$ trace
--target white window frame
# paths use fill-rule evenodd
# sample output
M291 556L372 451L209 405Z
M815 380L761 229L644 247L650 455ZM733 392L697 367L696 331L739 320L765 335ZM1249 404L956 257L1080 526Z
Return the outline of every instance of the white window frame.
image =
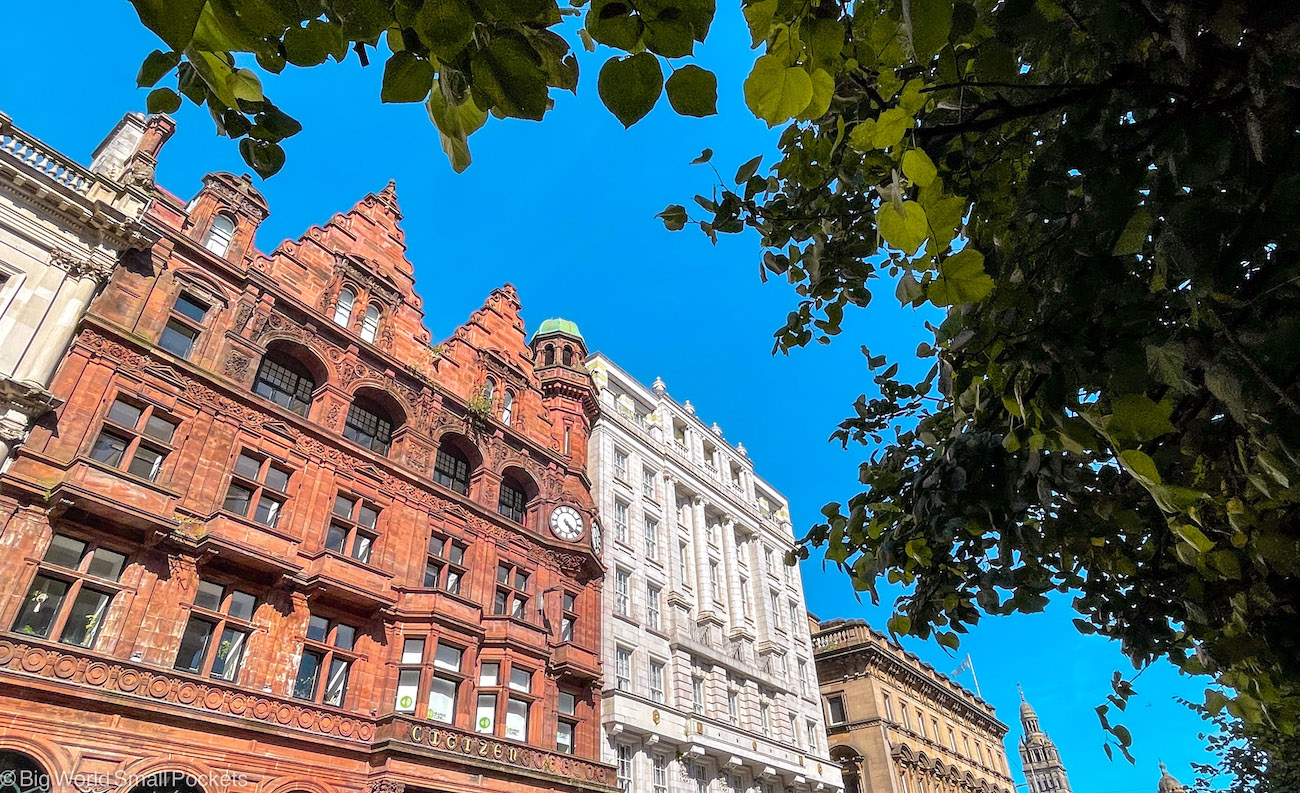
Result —
M621 616L630 617L631 613L631 600L630 595L631 573L621 568L616 568L615 575L615 601L614 605L615 613Z
M616 690L630 692L632 688L633 662L633 651L623 647L616 647L616 663L615 667L616 679Z

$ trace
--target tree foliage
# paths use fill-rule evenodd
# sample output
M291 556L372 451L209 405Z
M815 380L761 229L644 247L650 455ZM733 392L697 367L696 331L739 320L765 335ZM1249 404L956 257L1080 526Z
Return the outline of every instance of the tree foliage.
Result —
M577 90L580 69L570 42L555 29L564 30L593 51L598 42L628 54L610 58L600 72L600 97L619 120L628 126L648 113L666 90L672 108L683 115L700 116L716 113L716 78L706 70L689 63L665 82L661 60L688 58L709 32L716 0L578 0L563 10L555 0L132 0L142 22L162 39L168 50L154 50L142 63L137 84L154 89L147 98L149 112L175 112L184 98L208 107L220 133L238 141L242 157L263 177L276 173L286 160L281 142L302 128L264 95L260 74L343 61L352 52L366 66L372 52L387 52L380 98L384 102L424 102L453 168L462 172L471 162L467 138L492 116L541 120L553 104L552 90ZM584 26L562 26L565 17L584 13ZM157 86L170 75L177 87Z
M1226 712L1208 718L1217 730L1200 736L1207 744L1209 762L1192 764L1199 777L1192 789L1198 791L1218 791L1222 793L1292 793L1300 788L1300 736L1288 736L1247 724L1243 720L1227 718ZM1199 710L1208 717L1204 707L1186 703ZM1226 777L1227 787L1219 784Z
M917 353L935 363L921 382L900 382L898 364L864 350L878 393L860 397L833 437L877 447L859 469L863 492L823 508L825 520L805 537L874 596L879 576L906 589L889 627L952 646L981 615L1041 611L1051 592L1073 593L1079 630L1116 639L1138 668L1164 656L1186 673L1211 675L1234 695L1212 694L1207 706L1290 735L1295 728L1300 659L1296 606L1300 593L1300 391L1296 385L1300 343L1300 146L1300 22L1279 4L1238 0L909 0L855 3L749 0L743 8L762 54L745 88L751 110L771 123L787 123L770 175L748 167L711 199L696 197L710 215L692 221L678 205L661 216L671 229L695 222L709 235L752 228L762 236L765 272L788 279L802 299L776 337L777 351L833 339L848 306L865 306L884 283L904 305L939 307L945 318ZM1120 682L1098 715L1127 756L1129 733L1106 720L1131 692ZM828 105L813 89L821 72L834 79Z

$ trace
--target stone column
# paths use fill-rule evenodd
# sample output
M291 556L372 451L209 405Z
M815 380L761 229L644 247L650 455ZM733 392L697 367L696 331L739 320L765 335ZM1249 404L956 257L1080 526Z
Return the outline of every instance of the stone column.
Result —
M732 628L743 626L742 610L740 600L742 596L740 582L739 559L735 539L733 520L729 517L723 517L720 529L722 536L723 563L726 589L725 595L729 613L729 622Z
M713 611L712 590L709 573L709 559L703 499L697 495L692 497L691 532L694 551L697 580L698 604L698 611Z
M99 285L101 274L95 270L90 262L79 262L70 267L68 276L59 287L52 301L45 319L38 329L27 352L16 368L15 380L46 386L64 355L80 320ZM56 253L52 256L52 263L60 258L60 254Z

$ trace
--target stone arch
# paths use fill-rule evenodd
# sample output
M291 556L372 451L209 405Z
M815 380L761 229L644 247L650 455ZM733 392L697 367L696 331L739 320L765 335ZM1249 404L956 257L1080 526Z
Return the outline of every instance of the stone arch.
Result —
M124 766L121 772L127 783L116 789L115 793L229 793L222 779L212 768L199 760L170 757L143 758Z
M406 426L416 411L397 390L391 388L389 384L372 378L362 378L353 384L350 393L350 402L361 398L383 407L392 419L394 432L401 427Z
M338 793L333 787L316 779L299 776L285 776L265 780L258 788L257 793Z
M332 381L332 371L324 358L297 338L286 336L275 336L265 343L265 352L257 362L253 372L252 391L304 417L310 415L310 408L324 386ZM295 378L305 376L313 385L306 393L290 386ZM295 400L306 401L307 410L299 410ZM264 368L273 363L279 365L264 373ZM287 396L291 391L295 399L289 401Z
M49 787L43 789L56 793L64 792L68 788L59 783L59 777L64 777L72 771L72 757L64 748L43 739L35 737L5 735L0 737L0 771L11 771L33 770L48 776ZM14 788L0 787L8 793Z

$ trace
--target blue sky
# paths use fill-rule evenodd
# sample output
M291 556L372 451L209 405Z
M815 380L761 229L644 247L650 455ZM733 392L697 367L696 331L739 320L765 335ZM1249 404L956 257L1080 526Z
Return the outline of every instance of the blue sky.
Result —
M605 53L583 54L580 95L562 94L544 123L493 120L470 140L476 163L462 176L451 172L422 106L378 103L382 62L361 70L355 61L268 78L265 92L306 127L287 143L288 163L281 173L262 185L273 213L260 230L259 247L269 250L396 178L412 260L433 338L446 337L497 285L516 284L530 328L551 315L576 320L592 348L604 351L645 383L661 375L673 397L691 400L705 422L719 422L729 442L743 442L760 473L790 498L797 534L817 520L820 506L856 493L856 466L867 450L843 451L825 440L869 380L859 345L906 363L926 338L921 315L898 307L887 284L869 309L849 314L835 344L772 357L772 336L796 301L785 283L760 283L758 239L750 235L723 237L715 247L698 232L667 233L653 214L711 188L712 171L687 163L709 146L724 177L758 152L774 156L776 135L745 110L740 85L753 59L737 4L724 1L708 44L698 50L701 63L719 74L719 116L704 120L677 118L665 101L628 132L598 102L594 80ZM1115 644L1076 633L1067 598L1060 598L1043 614L984 620L966 639L984 695L1012 727L1006 749L1014 759L1019 680L1066 761L1076 793L1133 793L1156 790L1158 757L1185 783L1192 779L1189 762L1203 758L1199 719L1173 699L1199 697L1205 681L1182 678L1164 663L1146 671L1135 685L1141 695L1125 718L1135 737L1136 766L1106 760L1094 707L1104 701L1114 670L1133 671ZM128 2L58 2L57 35L43 3L14 4L0 35L8 63L0 87L0 108L20 126L83 161L125 110L143 110L145 93L133 87L139 62L160 43L140 25ZM187 103L177 115L178 131L161 156L158 181L184 198L194 194L205 171L247 171L230 140L216 138L209 115ZM809 606L820 617L861 617L883 628L889 608L856 602L846 578L810 559L803 570ZM932 643L908 642L907 647L946 673L960 662Z

